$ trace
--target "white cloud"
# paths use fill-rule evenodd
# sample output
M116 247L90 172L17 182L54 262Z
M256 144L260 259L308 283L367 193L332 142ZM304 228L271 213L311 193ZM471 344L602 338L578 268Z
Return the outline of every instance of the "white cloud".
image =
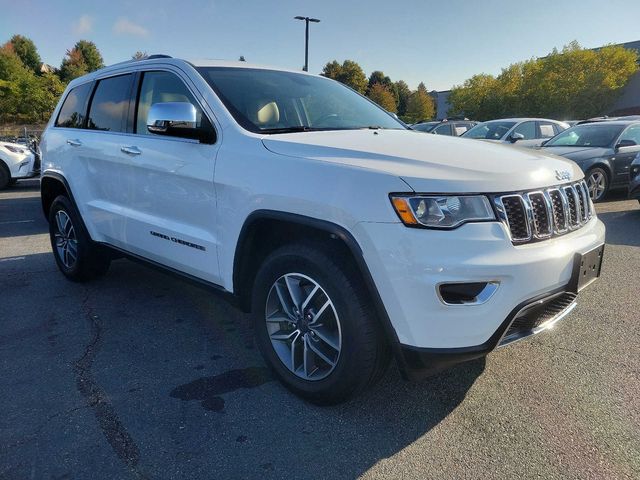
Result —
M149 31L144 27L138 24L137 24L125 17L120 17L113 26L114 33L124 35L130 35L144 37L148 35Z
M92 30L94 21L93 17L86 14L84 14L79 17L77 21L75 21L73 25L73 32L79 35L90 33Z

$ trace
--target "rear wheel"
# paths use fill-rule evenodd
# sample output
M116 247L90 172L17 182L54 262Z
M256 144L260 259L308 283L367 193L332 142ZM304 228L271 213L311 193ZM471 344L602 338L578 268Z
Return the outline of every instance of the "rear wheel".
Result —
M601 168L596 167L588 171L586 176L587 178L587 184L591 198L595 202L602 200L608 192L609 184L607 173Z
M348 399L376 381L383 373L388 363L388 351L370 302L358 276L325 253L321 247L293 245L280 248L267 258L257 274L253 292L252 307L258 344L265 359L285 386L302 397L316 404L334 404Z
M110 260L108 254L91 240L82 223L79 215L67 197L59 195L52 203L49 214L49 226L51 243L55 260L61 272L69 279L73 281L86 281L105 274L109 268Z

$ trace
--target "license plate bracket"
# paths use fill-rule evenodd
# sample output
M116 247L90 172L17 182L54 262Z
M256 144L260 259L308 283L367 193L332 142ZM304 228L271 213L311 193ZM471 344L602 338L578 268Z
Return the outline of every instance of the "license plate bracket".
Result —
M583 254L577 253L574 258L573 272L570 284L570 290L576 294L591 284L600 276L604 251L604 244L603 244Z

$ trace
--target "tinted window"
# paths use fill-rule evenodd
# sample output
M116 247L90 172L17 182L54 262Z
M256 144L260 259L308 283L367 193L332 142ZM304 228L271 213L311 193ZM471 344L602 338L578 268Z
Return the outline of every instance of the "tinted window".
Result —
M439 123L440 122L431 122L427 123L422 123L416 124L411 126L412 129L424 132L429 132L433 130Z
M326 78L298 73L261 69L214 67L203 67L198 70L218 95L238 123L248 130L255 132L276 133L283 133L287 131L303 131L311 129L331 130L342 129L356 129L372 127L395 129L407 128L378 106L340 83Z
M556 131L554 128L554 124L553 124L549 122L540 122L539 125L540 130L541 138L551 138L556 135Z
M201 109L188 89L182 81L173 73L157 71L144 73L137 106L136 133L143 134L152 135L147 128L147 119L150 107L154 104L158 103L173 102L182 102L191 103L196 109L197 114L196 116L198 128L211 128L208 120L204 117Z
M90 82L79 86L72 89L67 96L61 108L55 125L59 127L74 128L82 128L86 112L87 101L93 84Z
M530 122L524 122L517 126L511 134L518 133L523 135L525 140L535 139L537 137L536 133L535 122L528 121Z
M640 145L640 125L634 125L630 127L623 133L618 142L624 140L631 141L635 142L636 145Z
M516 122L510 121L502 121L489 121L477 125L464 134L464 138L484 139L499 140L514 126Z
M443 135L451 135L451 128L449 124L444 124L435 128L433 131L434 134Z
M110 78L99 81L90 106L87 128L97 130L118 132L125 131L128 112L132 75L124 75Z
M603 147L611 146L612 143L622 130L624 126L604 123L598 123L578 125L564 131L551 140L545 146L547 147L566 146Z

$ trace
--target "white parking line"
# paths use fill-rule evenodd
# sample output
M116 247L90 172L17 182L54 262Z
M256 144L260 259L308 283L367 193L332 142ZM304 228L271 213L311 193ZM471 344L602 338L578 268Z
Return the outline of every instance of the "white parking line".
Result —
M1 262L16 261L23 260L27 257L23 256L20 256L16 257L4 258L0 259L0 264Z

